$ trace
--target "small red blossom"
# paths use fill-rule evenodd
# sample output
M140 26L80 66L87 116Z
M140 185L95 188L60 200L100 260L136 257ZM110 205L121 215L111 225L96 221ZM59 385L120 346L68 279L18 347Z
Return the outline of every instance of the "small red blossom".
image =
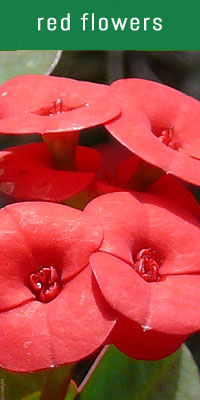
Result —
M99 167L101 160L100 154L94 149L81 146L77 146L76 157L76 161L77 171L70 171L58 170L53 167L50 153L44 143L32 143L24 145L12 147L0 152L0 190L1 196L7 202L30 200L43 200L61 203L89 188L93 182Z
M0 133L9 134L29 134L36 133L43 134L51 132L75 132L107 122L120 114L120 109L118 103L109 97L109 87L105 85L59 77L36 75L26 75L13 78L9 80L0 87Z
M160 168L165 171L195 185L200 185L200 154L199 137L200 121L199 117L200 113L200 102L176 90L158 83L140 79L123 79L113 83L110 88L111 96L115 95L122 107L122 113L120 117L111 123L106 123L106 127L113 136L131 151L146 161Z
M26 202L8 206L0 210L1 240L0 244L1 256L0 281L0 324L1 328L0 345L0 363L3 368L17 372L34 371L75 362L89 355L105 342L115 323L115 316L106 305L92 276L89 259L92 253L97 251L101 245L103 233L102 228L97 226L93 219L84 215L81 211L57 204L40 202Z
M198 221L185 210L179 206L180 211L171 204L166 198L162 200L150 194L138 194L138 199L133 193L117 192L104 195L92 201L85 209L85 214L93 217L104 229L104 239L99 251L90 257L90 263L101 292L108 303L118 314L118 321L109 339L118 347L132 357L146 359L155 359L165 357L177 349L189 334L199 330L200 324L200 308L195 306L200 302L200 268L198 255L200 250L200 227ZM140 350L140 346L144 342L144 347ZM129 327L127 335L124 330ZM157 341L161 342L156 345Z

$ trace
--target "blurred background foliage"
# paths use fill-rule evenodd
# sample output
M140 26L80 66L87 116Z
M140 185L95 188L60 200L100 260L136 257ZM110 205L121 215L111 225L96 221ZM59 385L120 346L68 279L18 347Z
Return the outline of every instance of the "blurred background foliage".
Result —
M182 91L200 100L200 51L64 51L57 66L53 71L53 75L70 77L75 79L88 80L101 83L110 83L117 79L133 77L153 80L173 87Z

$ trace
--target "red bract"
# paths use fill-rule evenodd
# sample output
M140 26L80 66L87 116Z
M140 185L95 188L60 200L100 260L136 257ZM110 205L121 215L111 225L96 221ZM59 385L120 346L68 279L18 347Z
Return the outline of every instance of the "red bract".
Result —
M136 358L153 359L165 357L175 350L185 339L191 333L198 330L200 326L200 310L196 305L200 300L200 268L198 254L200 250L200 233L198 221L185 210L177 211L170 203L167 209L167 200L159 200L152 195L138 194L139 202L132 193L118 193L106 194L94 200L85 209L86 214L91 216L104 227L104 240L98 252L90 257L90 261L94 274L104 298L113 309L118 312L119 319L111 338L114 344L129 355ZM144 341L144 348L140 351L139 345ZM129 332L125 335L125 327L129 327ZM153 342L156 347L150 347ZM159 340L159 345L155 344Z
M119 115L120 109L116 102L108 97L109 87L104 85L63 78L35 75L26 75L11 79L0 87L0 133L13 134L25 134L38 133L42 135L51 154L52 162L46 148L40 144L31 144L15 148L8 149L0 154L1 168L0 190L8 196L8 201L18 200L46 200L58 202L67 201L76 206L81 207L94 195L91 186L100 163L100 157L96 150L78 147L79 131L108 121ZM73 197L79 195L78 199Z
M52 132L68 132L80 130L101 124L114 118L121 112L118 105L108 94L110 89L105 85L65 78L37 75L26 75L13 78L3 84L0 88L0 132L10 134L26 134L37 133L42 134Z
M51 156L45 144L41 143L33 143L20 146L12 147L0 152L0 193L7 201L42 200L56 202L62 202L89 188L93 182L101 160L100 154L94 149L78 146L76 153L76 159L77 171L64 171L54 169L52 163Z
M115 318L106 305L96 284L92 280L92 274L89 264L89 258L101 245L103 232L101 227L97 227L93 219L84 215L81 211L57 204L34 202L27 202L8 206L0 210L1 260L0 277L1 281L0 290L0 324L1 328L0 345L0 365L7 369L15 371L34 371L78 361L93 352L102 345L113 327Z
M122 109L121 117L110 123L106 124L106 127L111 134L130 150L146 161L159 167L169 174L174 175L184 180L196 185L200 185L200 150L199 141L200 119L200 102L174 89L151 81L136 79L124 79L113 83L110 88L111 95L115 95L120 102Z
M121 316L118 320L118 322L111 333L110 337L110 341L116 345L122 352L133 358L143 360L156 360L167 357L177 350L183 342L187 339L187 335L173 335L167 334L154 330L148 329L148 326L142 326L130 319Z

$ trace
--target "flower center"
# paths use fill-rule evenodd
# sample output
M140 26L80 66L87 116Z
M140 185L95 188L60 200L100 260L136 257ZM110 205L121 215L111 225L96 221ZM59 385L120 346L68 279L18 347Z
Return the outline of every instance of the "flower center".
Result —
M52 266L48 267L43 267L36 273L30 275L30 282L31 288L34 293L39 300L44 303L47 303L53 300L60 292L62 288L61 282L57 272L55 268Z
M63 101L62 99L58 98L54 101L52 109L51 108L48 112L47 110L47 115L52 116L58 114L63 114L70 111L76 110L83 107L89 105L84 103L76 106L66 106Z
M57 98L55 102L54 103L54 114L61 114L63 111L63 100L62 100L58 98Z
M87 103L80 104L75 106L67 106L62 99L58 98L49 106L39 109L32 112L32 113L37 115L44 116L50 116L50 117L61 114L64 114L68 112L73 111L86 106L89 106L89 104Z
M156 282L160 280L159 268L160 268L158 264L155 260L156 254L157 253L150 248L148 249L143 249L138 252L136 256L136 260L137 260L134 265L135 270L145 281L150 282Z
M159 137L160 142L170 147L175 150L178 150L180 146L179 145L175 139L174 134L174 128L173 126L169 126L163 131L162 131L160 136Z

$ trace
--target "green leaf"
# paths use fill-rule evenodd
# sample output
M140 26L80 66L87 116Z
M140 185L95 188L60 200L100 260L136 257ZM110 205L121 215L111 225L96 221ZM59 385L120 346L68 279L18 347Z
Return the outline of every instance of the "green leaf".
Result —
M13 51L0 51L0 85L7 80L18 75L31 74L50 74L53 70L57 64L60 58L62 51L52 50L48 51L48 50L17 50Z
M7 400L39 400L42 392L43 391L50 373L52 372L51 370L45 370L40 372L28 373L15 373L0 369L0 400L4 399ZM70 366L62 366L53 370L52 379L52 398L55 398L61 380L61 383L67 380L66 372L66 368L73 368ZM69 386L67 394L65 400L73 400L77 394L77 387L74 381L71 379ZM54 391L54 385L55 387L55 394ZM4 398L2 394L2 393L4 393Z
M71 381L69 385L69 386L68 390L67 395L65 398L65 400L74 400L77 394L77 388L75 383L73 382L75 381ZM22 398L21 400L40 400L41 391L40 393L40 390Z
M79 400L134 400L198 400L200 395L200 385L197 367L188 349L183 345L178 351L169 357L159 361L149 362L151 361L139 361L129 358L114 347L110 346L102 358L78 397Z
M1 392L3 392L6 400L20 400L24 398L24 396L26 400L37 400L39 397L30 397L31 393L37 392L43 387L46 375L46 371L39 372L35 373L15 373L7 371L0 369L0 383L1 387L0 394L0 400L1 398ZM25 397L28 396L29 394L29 397Z
M44 400L53 400L57 399L58 400L63 399L70 384L72 375L74 370L74 364L67 364L65 365L47 370L46 380L41 392L41 399Z
M66 400L74 400L78 392L77 391L77 387L74 381L72 380L71 380L68 390L67 395L65 399Z
M36 392L35 392L29 395L22 398L21 400L40 400L40 397L41 393L42 392L38 391Z

